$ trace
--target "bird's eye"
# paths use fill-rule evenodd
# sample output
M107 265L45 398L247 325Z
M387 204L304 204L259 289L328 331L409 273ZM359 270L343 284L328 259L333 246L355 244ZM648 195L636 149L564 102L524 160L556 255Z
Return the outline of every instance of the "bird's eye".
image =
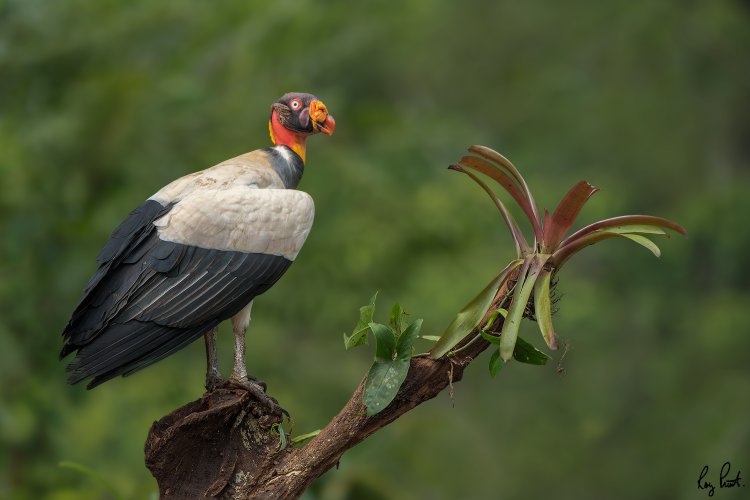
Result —
M299 109L301 107L301 103L299 100L295 99L296 100L291 101L291 108L297 110L295 109Z

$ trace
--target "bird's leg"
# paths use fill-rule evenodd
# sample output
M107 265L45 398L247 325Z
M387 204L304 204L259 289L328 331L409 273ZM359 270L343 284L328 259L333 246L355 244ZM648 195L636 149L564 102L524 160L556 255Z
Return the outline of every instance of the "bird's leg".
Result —
M245 381L252 380L256 382L265 389L265 383L259 381L253 377L248 377L245 359L245 350L246 344L245 339L247 330L250 322L251 316L252 300L248 305L232 318L232 323L234 338L234 365L231 379L237 381Z
M214 390L221 380L218 364L216 342L218 331L218 325L204 335L205 341L207 365L206 380L206 390L210 392Z
M231 376L229 380L229 384L241 387L251 393L259 401L265 404L271 409L275 411L280 411L288 416L288 412L279 406L275 399L271 398L265 393L266 387L265 383L254 378L248 376L245 361L245 337L247 329L249 325L252 305L252 300L248 305L232 318L232 323L235 343L234 366Z
M288 412L282 408L276 400L266 394L266 384L254 377L248 377L245 362L245 335L247 332L247 328L250 323L250 311L253 306L252 300L246 307L232 317L232 330L234 333L234 368L232 371L232 375L227 382L231 385L241 387L250 393L259 401L264 404L273 411L284 413L289 416Z

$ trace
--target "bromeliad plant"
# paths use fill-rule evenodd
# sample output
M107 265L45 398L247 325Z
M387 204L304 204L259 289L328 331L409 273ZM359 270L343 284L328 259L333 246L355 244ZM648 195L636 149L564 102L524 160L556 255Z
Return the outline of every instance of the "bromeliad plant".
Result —
M534 314L546 344L551 349L557 349L557 338L552 322L552 301L550 295L552 278L568 259L587 246L613 237L626 238L647 248L658 257L661 251L646 235L667 235L666 228L686 235L685 229L673 222L663 218L645 215L627 215L603 220L585 227L565 238L584 204L598 189L585 181L580 181L567 192L551 216L546 209L542 219L539 214L533 197L524 179L514 165L502 155L486 147L473 145L468 150L476 155L466 156L449 168L466 174L486 191L498 209L514 240L517 256L484 290L460 311L429 353L431 357L438 358L450 353L463 340L473 332L498 346L490 362L490 370L493 375L502 365L513 357L521 361L542 364L549 358L518 337L519 326L532 294ZM468 169L475 171L490 177L509 193L529 220L534 234L533 244L529 244L509 210L486 183ZM499 313L505 316L499 338L486 331L494 322ZM499 308L491 314L485 325L479 325L493 304L509 304L507 310ZM508 296L499 297L504 286Z

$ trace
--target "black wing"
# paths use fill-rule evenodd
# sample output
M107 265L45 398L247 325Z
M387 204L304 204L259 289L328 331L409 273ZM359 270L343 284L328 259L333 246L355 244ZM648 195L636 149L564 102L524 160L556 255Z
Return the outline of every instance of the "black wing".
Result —
M77 356L68 367L70 384L92 377L89 389L119 375L127 376L177 351L238 312L277 281L292 262L280 256L203 248L161 240L152 222L172 209L150 199L136 210L117 228L97 259L101 266L88 284L81 300L63 334L66 341L61 353L61 358L77 350Z

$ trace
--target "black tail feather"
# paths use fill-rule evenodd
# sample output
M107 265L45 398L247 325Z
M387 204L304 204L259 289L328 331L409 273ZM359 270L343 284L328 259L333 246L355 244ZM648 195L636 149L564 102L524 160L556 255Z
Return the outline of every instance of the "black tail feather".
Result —
M219 323L219 319L191 328L178 328L159 325L155 323L134 321L123 324L114 324L98 335L92 342L78 349L77 357L66 367L69 374L68 383L75 384L88 379L92 379L86 387L90 389L106 381L121 375L129 375L158 361L184 347L204 334Z

